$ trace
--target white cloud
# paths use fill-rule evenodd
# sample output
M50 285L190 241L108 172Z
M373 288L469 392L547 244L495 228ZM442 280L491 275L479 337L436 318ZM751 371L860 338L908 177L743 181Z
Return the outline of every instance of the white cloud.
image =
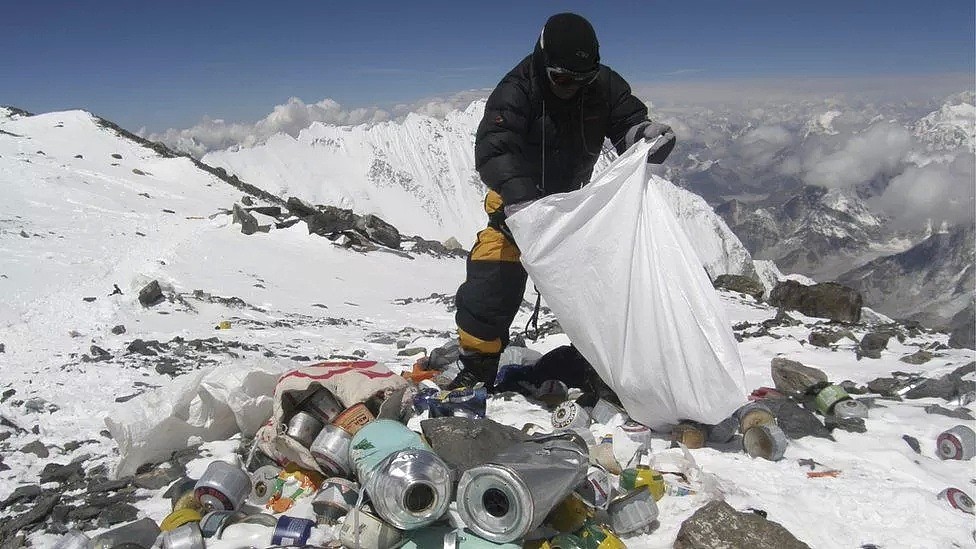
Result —
M894 175L914 143L906 127L888 123L877 123L862 133L847 137L838 151L826 152L818 146L809 152L804 162L805 171L803 178L806 183L831 188L842 188L870 181L881 175Z
M920 228L930 219L936 227L944 221L951 225L963 223L972 224L976 210L976 188L973 183L976 172L976 162L972 154L962 153L949 163L931 163L921 167L911 166L891 181L883 194L875 203L894 220L895 224L904 228Z

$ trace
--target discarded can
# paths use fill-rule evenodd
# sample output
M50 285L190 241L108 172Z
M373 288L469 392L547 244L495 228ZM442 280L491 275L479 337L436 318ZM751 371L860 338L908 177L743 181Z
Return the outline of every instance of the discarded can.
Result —
M342 412L343 408L331 393L326 388L320 388L315 391L307 398L298 404L301 410L310 414L324 424L332 423Z
M345 519L339 530L339 540L344 547L354 547L364 549L390 549L401 544L402 536L401 532L374 515L362 510L353 510Z
M546 380L535 390L534 397L548 406L555 406L568 400L569 388L565 383L559 380Z
M595 466L589 466L587 473L586 481L579 485L576 489L576 493L580 495L585 502L591 506L600 509L605 509L613 495L613 487L609 473L601 467Z
M851 398L847 392L841 387L837 385L828 385L821 390L817 395L814 401L815 408L823 415L829 415L837 403Z
M523 549L523 545L515 543L509 544L496 544L478 537L468 531L450 526L433 525L429 527L411 531L406 534L408 538L403 546L403 549L428 549L432 548L455 549Z
M223 330L227 330L231 329L231 322L227 320L223 320L218 323L217 328L218 329Z
M579 531L579 537L583 543L583 549L626 549L625 545L616 534L603 525L595 522L589 522Z
M592 515L592 512L582 498L574 492L567 497L552 510L546 520L547 523L560 532L569 533L579 530Z
M429 449L419 434L411 430L398 421L382 419L374 421L363 428L351 438L349 451L351 464L360 483L364 485L385 458L397 451L410 448L418 448Z
M573 428L558 429L554 430L554 434L567 433L571 433L581 438L585 442L587 446L595 446L597 441L591 430L587 427L579 427Z
M672 429L671 437L672 441L683 444L690 449L696 449L701 448L705 445L706 437L706 432L704 426L698 423L692 422L681 422Z
M359 485L352 481L339 477L326 479L312 503L312 508L320 520L326 524L333 524L341 517L349 513L358 500L359 492Z
M278 518L272 537L272 544L279 545L304 545L307 541L316 522L308 519L286 516L282 516Z
M171 510L175 510L185 508L201 509L202 507L196 499L194 492L194 488L197 481L196 480L184 477L173 484L164 492L164 497L170 497L171 503Z
M648 444L652 437L652 431L646 426L629 419L621 428L625 436L632 441L641 444Z
M751 457L760 457L772 461L778 461L782 458L788 445L788 440L784 432L775 424L765 424L756 426L748 430L743 436L743 448Z
M276 485L279 475L283 469L274 465L265 465L251 473L251 480L252 488L247 501L250 504L259 507L264 507L276 492Z
M833 410L833 415L839 418L867 418L869 414L867 406L861 401L853 399L848 399L835 403Z
M591 415L594 422L602 424L621 423L625 422L629 418L625 411L620 407L605 399L600 398L594 406Z
M195 485L194 490L195 497L206 510L238 510L251 491L251 479L242 469L223 461L212 461Z
M736 413L739 420L739 432L743 434L752 428L760 425L771 424L776 424L775 416L769 408L760 402L751 402L738 409Z
M211 511L202 517L199 526L202 535L205 539L213 537L219 532L227 521L235 518L239 520L245 516L243 513L232 511Z
M343 429L353 436L364 426L373 421L375 417L363 403L358 403L342 412L333 420L333 424Z
M173 530L162 533L158 541L162 549L205 549L204 541L200 530L197 523L188 523Z
M650 527L658 515L658 509L655 501L649 490L634 490L611 501L608 507L608 513L610 517L610 525L613 531L621 535L625 535L642 531Z
M316 462L327 475L343 477L349 477L352 471L349 456L351 437L347 431L335 425L326 425L314 440L309 449Z
M563 533L543 543L540 549L583 549L584 543L582 539L570 533Z
M969 514L974 514L974 500L967 494L961 490L956 488L951 487L944 490L938 494L938 498L947 502L954 508Z
M457 506L463 521L475 534L494 542L509 542L524 537L526 533L539 526L552 509L572 492L586 477L589 461L586 449L577 442L552 436L524 442L510 447L497 454L489 463L469 469L463 473L457 488Z
M942 459L965 460L972 459L976 453L976 433L972 429L965 425L957 425L941 433L937 438L937 452Z
M89 537L83 533L77 530L70 530L55 544L54 549L89 549L91 541Z
M305 412L297 412L288 422L286 434L306 448L310 446L312 442L323 428L323 423L310 414Z
M714 425L710 425L706 427L708 441L717 444L724 444L729 442L734 438L738 431L739 425L739 417L734 413L733 415L719 423Z
M202 517L199 511L195 509L184 508L172 512L160 522L160 530L164 532L170 531L191 522L200 522Z
M614 454L612 442L608 443L603 443L589 446L589 451L590 463L598 465L602 467L612 474L619 475L623 469Z
M558 405L552 413L551 420L554 428L561 429L588 428L590 423L590 416L584 409L575 402L567 401Z
M405 530L415 529L431 524L445 514L451 502L453 484L450 468L431 449L411 448L398 451L388 456L365 482L365 489L369 493L373 508L380 516L395 527Z
M624 469L619 477L619 487L625 492L631 491L642 488L646 488L652 495L656 501L660 500L664 495L666 486L663 476L657 471L646 465L637 465L636 467Z

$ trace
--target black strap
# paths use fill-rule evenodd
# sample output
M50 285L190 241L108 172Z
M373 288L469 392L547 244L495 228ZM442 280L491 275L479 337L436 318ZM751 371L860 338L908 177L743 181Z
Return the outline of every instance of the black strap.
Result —
M537 297L533 312L527 322L523 331L523 336L528 339L534 342L538 339L539 335L538 331L538 323L541 301L541 294L536 287L534 287L537 294ZM530 325L532 329L530 334Z

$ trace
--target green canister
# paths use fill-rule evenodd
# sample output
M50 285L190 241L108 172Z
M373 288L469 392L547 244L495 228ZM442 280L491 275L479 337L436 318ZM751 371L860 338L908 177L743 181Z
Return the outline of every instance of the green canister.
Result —
M837 403L851 398L843 388L837 385L828 385L817 394L815 401L815 407L821 414L826 416L832 412L833 408Z

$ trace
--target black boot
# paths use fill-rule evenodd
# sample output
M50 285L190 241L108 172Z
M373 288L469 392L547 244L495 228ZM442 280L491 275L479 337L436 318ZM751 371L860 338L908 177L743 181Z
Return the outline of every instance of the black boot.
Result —
M453 381L448 384L447 389L451 390L463 387L472 387L479 383L483 383L490 393L493 389L499 363L499 355L467 354L462 353L459 358L460 371Z

